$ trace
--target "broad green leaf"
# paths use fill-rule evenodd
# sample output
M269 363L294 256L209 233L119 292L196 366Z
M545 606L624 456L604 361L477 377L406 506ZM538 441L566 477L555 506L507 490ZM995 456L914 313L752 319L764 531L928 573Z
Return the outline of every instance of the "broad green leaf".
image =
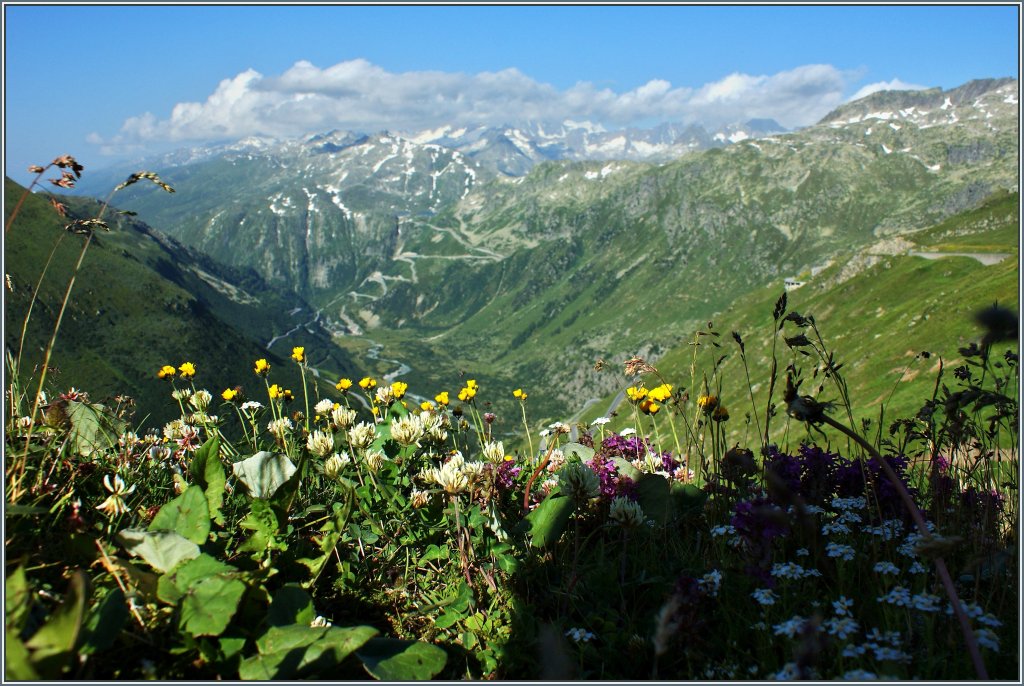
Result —
M267 612L267 621L272 626L286 626L295 624L308 625L315 617L315 612L311 596L299 586L294 584L286 584L274 593L273 599Z
M83 640L79 652L83 654L94 654L110 647L129 618L129 610L125 596L121 588L114 588L109 590L102 600L86 619L83 626Z
M645 515L659 525L665 524L668 520L670 505L670 487L668 482L663 476L655 474L644 474L636 483L638 501Z
M247 488L252 496L256 498L268 499L295 474L296 468L286 455L278 455L265 451L261 451L246 459L233 464L233 471L235 475Z
M73 657L82 626L88 589L88 579L85 573L79 570L72 576L67 593L62 603L49 617L44 625L24 644L31 652L33 666L43 679L52 679L57 678Z
M169 604L176 604L194 584L203 579L220 574L227 575L239 571L234 567L222 562L204 552L197 557L185 562L175 568L168 574L161 576L158 584L157 595L159 599Z
M5 579L5 627L20 632L25 626L25 621L28 616L32 594L27 581L24 565L20 565Z
M438 646L419 641L409 641L390 638L372 638L356 654L362 661L367 672L378 680L391 681L429 680L441 672L447 662L447 653Z
M211 516L216 523L223 526L225 522L221 509L226 481L225 470L219 458L219 440L218 436L213 436L197 450L189 469L190 475L204 490Z
M692 484L673 484L671 490L672 497L678 512L684 514L699 512L704 505L708 497L706 493L696 486Z
M5 633L5 647L4 656L5 680L30 681L36 681L41 678L31 664L30 653L18 636L18 632L12 628L8 628Z
M313 628L307 625L298 624L284 627L272 627L256 641L260 654L241 662L238 675L244 680L286 680L315 677L321 675L327 676L346 658L378 633L375 628L364 626L346 628L332 627Z
M561 448L566 459L570 459L574 454L580 461L585 462L593 458L596 451L592 448L579 443L571 442L566 444Z
M182 535L190 541L198 545L205 543L210 533L210 513L206 498L200 486L196 485L191 485L179 496L165 504L154 517L148 528L149 531L174 531Z
M180 626L182 630L194 636L219 636L230 622L246 589L246 585L240 580L219 575L215 575L201 580L193 585L186 593L181 604Z
M69 433L70 442L76 452L81 455L87 457L99 450L103 450L117 444L117 438L124 431L126 423L112 414L104 405L72 401L67 404L67 412L71 427Z
M619 474L625 476L634 481L638 481L643 473L628 461L620 457L613 457L612 460Z
M269 547L278 548L282 547L276 540L276 535L279 529L278 518L272 507L266 500L254 499L250 505L250 512L239 522L239 526L244 529L254 531L253 535L239 548L239 552L248 552L261 553Z
M528 525L528 531L532 538L531 545L536 548L541 548L552 544L558 540L564 531L575 509L575 504L572 498L559 495L549 495L523 520L523 524Z
M183 561L192 559L201 554L196 544L177 533L172 531L148 531L137 529L125 529L118 534L118 538L128 551L143 558L150 565L159 572L166 573Z

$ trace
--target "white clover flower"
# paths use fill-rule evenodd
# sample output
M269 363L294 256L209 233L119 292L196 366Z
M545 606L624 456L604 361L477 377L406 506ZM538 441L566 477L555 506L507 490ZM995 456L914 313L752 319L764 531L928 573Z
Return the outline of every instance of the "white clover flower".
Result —
M760 588L751 593L751 595L757 602L763 606L774 605L778 597L771 589Z
M565 494L570 496L578 503L582 503L599 495L600 491L600 480L596 473L589 467L581 462L569 462L559 473L559 481Z
M315 413L322 416L326 416L330 413L334 406L334 402L329 399L323 399L314 406Z
M639 503L622 496L616 496L611 502L609 514L609 518L619 526L626 529L636 528L642 525L646 519L645 515Z
M288 417L282 417L282 418L274 420L268 423L268 431L277 438L284 438L286 433L293 429L293 423Z
M383 465L388 459L386 455L379 450L371 450L366 452L364 458L367 466L372 473L377 473Z
M417 489L413 489L410 494L410 502L413 508L418 509L426 506L429 502L430 496L430 492Z
M394 392L391 386L382 386L378 387L375 393L375 399L378 405L389 406L394 399Z
M331 423L340 429L347 430L351 427L356 417L356 411L340 405L331 408Z
M403 446L418 445L418 441L423 437L424 433L423 426L417 415L409 414L392 422L391 427L391 438Z
M487 441L483 447L483 453L484 457L488 462L495 463L503 462L505 454L503 442L499 441Z
M436 482L447 494L458 494L468 489L469 485L469 479L463 472L461 468L461 464L452 464L456 462L454 459L444 465L432 475Z
M192 393L191 389L175 389L171 395L174 400L181 401L188 401Z
M124 497L132 493L136 490L136 485L132 485L128 487L120 475L115 474L112 482L109 475L104 475L103 482L105 488L112 494L96 508L112 517L128 512L128 508L126 503Z
M351 458L346 455L340 455L335 452L324 464L324 473L327 478L334 480L338 478L344 467L351 463Z
M334 447L334 439L332 433L318 430L311 432L307 439L307 449L316 456L323 457L332 452Z
M28 416L21 416L17 421L17 426L19 430L24 431L28 430L33 424L32 418Z
M202 412L206 410L212 400L212 394L204 389L195 392L188 400L189 403L198 410Z
M348 430L347 434L349 442L353 449L360 450L368 448L373 443L376 438L375 426L367 422L361 422Z
M185 424L181 419L176 419L164 425L162 431L164 439L175 440L180 437L181 431Z

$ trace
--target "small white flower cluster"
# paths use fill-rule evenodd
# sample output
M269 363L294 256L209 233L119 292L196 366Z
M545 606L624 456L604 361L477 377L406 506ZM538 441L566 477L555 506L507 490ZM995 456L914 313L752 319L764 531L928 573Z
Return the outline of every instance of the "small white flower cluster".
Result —
M860 496L849 498L843 498L837 497L832 500L831 505L836 511L860 510L865 509L867 505L865 497Z
M260 402L256 401L245 401L239 408L244 412L255 412L255 411L263 408L263 406Z
M798 556L805 557L810 555L809 550L806 548L798 548L794 553Z
M321 400L313 407L317 415L326 416L331 412L334 407L334 402L326 398Z
M360 422L348 430L347 434L350 446L354 449L359 450L363 450L369 447L373 443L376 438L376 431L375 426L367 422Z
M326 628L332 626L332 622L322 616L318 615L310 622L310 628Z
M908 570L908 573L913 574L922 574L927 573L928 569L920 562L915 560Z
M800 674L798 666L793 662L787 662L780 671L773 675L773 680L784 681L790 681L800 679Z
M796 615L789 619L772 627L774 635L779 636L784 635L790 638L795 638L803 628L807 620L803 616Z
M904 528L903 521L895 519L889 519L883 521L881 525L877 526L864 527L862 531L868 534L880 537L885 541L893 540L902 535Z
M600 426L609 423L611 420L607 417L602 416L597 418L591 422L591 425Z
M400 445L405 446L419 445L419 441L425 435L424 427L419 415L414 415L410 414L393 421L390 428L391 438Z
M855 555L855 551L852 546L830 542L826 547L826 553L829 557L836 558L840 558L846 561L849 561L853 559Z
M332 452L334 447L334 439L332 433L318 430L314 430L307 438L307 448L309 452L319 457L323 457Z
M845 647L842 653L842 657L854 657L863 656L870 650L875 660L882 661L909 662L912 656L900 649L902 642L900 632L896 631L881 632L878 628L872 628L866 636L867 641L861 645L849 644Z
M356 411L340 405L331 409L330 414L332 424L338 428L347 431L352 425L357 415Z
M975 620L979 623L990 627L997 628L1004 624L994 616L984 612L983 608L976 603L966 603L960 599L961 606L969 618ZM944 614L953 615L953 608L951 603L947 603Z
M594 634L581 628L571 628L565 632L565 635L577 643L584 642L589 642L595 638Z
M641 506L637 502L625 497L617 496L611 502L609 513L609 518L619 526L625 529L629 529L639 527L646 521L646 517Z
M351 458L347 455L340 455L335 453L324 463L323 470L326 477L333 480L338 478L344 467L351 463Z
M760 588L751 593L751 595L757 602L763 606L774 605L778 597L771 589Z
M465 491L482 476L485 464L481 462L467 462L460 452L455 452L449 460L439 468L435 467L426 469L419 474L420 478L428 483L438 484L447 494L457 494Z
M975 634L978 644L995 652L999 652L1000 645L998 636L990 629L982 627L975 630Z
M886 603L901 607L909 607L912 602L912 597L909 590L901 586L894 586L886 595L877 597L877 601L881 603Z
M701 591L713 597L717 597L721 588L722 576L721 572L716 569L702 576L697 582Z
M859 630L859 624L852 616L844 616L842 617L834 617L824 620L823 625L829 634L837 637L841 640L845 640Z
M790 562L784 563L774 563L770 572L773 577L787 579L800 579L814 576L819 577L823 575L818 569L807 569L796 563Z
M501 463L505 457L503 442L499 441L487 441L483 446L482 452L485 460L491 463Z
M851 609L854 603L852 599L846 597L845 595L841 595L837 600L832 602L832 605L836 616L852 616Z
M711 529L710 533L712 537L717 537L727 535L733 535L737 533L734 526L730 524L727 525L720 525L716 526Z
M941 597L925 592L913 596L911 600L911 604L914 609L925 612L938 612L941 608Z
M875 564L873 569L875 573L886 575L898 575L900 571L898 567L893 563L889 561L880 561Z
M268 431L277 438L282 438L295 427L294 426L290 418L283 417L282 418L273 420L267 424Z
M851 529L844 523L839 521L827 522L822 526L821 531L822 534L827 536L834 533L847 534L851 532Z

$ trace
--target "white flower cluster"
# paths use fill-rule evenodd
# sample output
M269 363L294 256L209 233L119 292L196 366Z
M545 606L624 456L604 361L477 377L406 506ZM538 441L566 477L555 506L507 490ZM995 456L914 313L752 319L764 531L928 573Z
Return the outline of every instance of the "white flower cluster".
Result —
M901 586L894 586L886 595L877 597L877 601L881 603L886 603L901 607L909 607L912 602L912 597L909 590Z
M826 553L829 557L836 558L840 558L846 561L849 561L853 559L855 555L855 551L852 546L830 542L826 547Z
M646 521L646 517L639 503L625 497L617 496L611 502L609 514L609 518L619 526L627 529L639 527Z
M898 575L900 571L898 567L893 563L889 561L880 561L875 564L873 569L876 574Z
M699 589L705 593L713 597L717 597L721 588L722 576L721 572L717 570L712 570L697 580Z
M814 576L819 577L823 575L818 569L807 569L796 563L790 562L773 564L771 571L771 575L776 578L791 579L795 580Z
M795 638L803 628L807 620L803 616L796 615L782 623L773 625L773 633L777 636L784 635L790 638Z
M565 632L565 635L577 643L584 642L589 642L595 638L594 634L581 628L571 628Z
M420 478L428 483L433 483L441 487L446 493L455 494L468 490L470 486L477 482L484 472L485 464L481 462L467 462L460 452L456 452L446 463L439 468L435 467L427 469L420 473Z
M774 605L778 597L771 589L760 588L751 593L751 595L757 602L763 606Z
M838 511L843 511L865 509L867 504L865 498L859 495L858 497L846 498L837 497L832 500L831 504L834 509Z
M975 620L979 623L990 627L997 628L1004 624L998 619L992 615L984 612L983 608L976 603L966 603L960 599L961 606L969 618ZM945 612L948 616L953 614L953 607L951 603L946 603Z
M881 525L877 526L864 527L862 531L871 535L877 536L881 538L885 541L893 540L902 535L904 528L903 521L895 519L889 519L883 521Z
M859 630L859 624L853 617L847 616L841 617L834 617L824 620L823 625L829 634L837 637L841 640L845 640Z

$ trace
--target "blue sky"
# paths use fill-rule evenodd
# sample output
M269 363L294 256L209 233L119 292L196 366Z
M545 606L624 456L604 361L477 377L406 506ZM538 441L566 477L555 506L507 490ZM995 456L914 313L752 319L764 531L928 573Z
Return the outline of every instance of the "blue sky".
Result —
M29 178L24 168L70 152L89 168L159 150L251 135L287 136L336 128L412 131L452 124L501 124L517 117L545 120L592 120L608 127L676 121L716 124L770 116L788 127L807 126L850 97L882 87L952 87L974 78L1018 76L1020 18L1018 5L962 6L289 6L49 6L5 4L5 173L22 182Z

